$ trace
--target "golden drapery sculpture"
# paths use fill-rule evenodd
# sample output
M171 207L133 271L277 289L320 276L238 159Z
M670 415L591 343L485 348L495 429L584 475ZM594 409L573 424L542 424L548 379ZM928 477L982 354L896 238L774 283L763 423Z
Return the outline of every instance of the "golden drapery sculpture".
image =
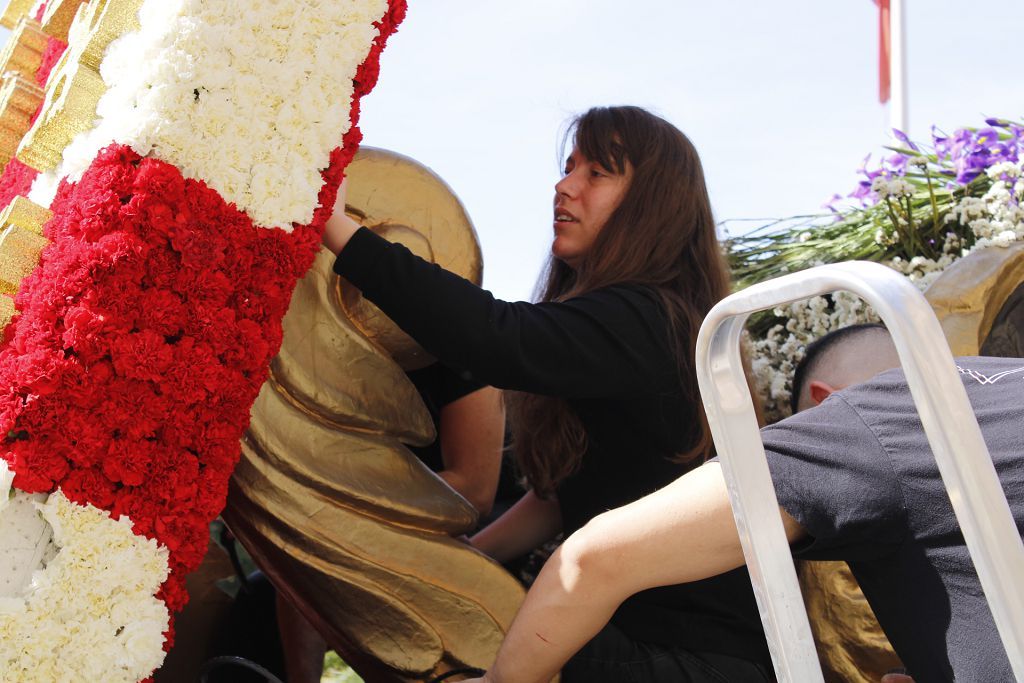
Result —
M233 478L225 518L267 575L360 674L372 681L418 681L459 666L488 667L524 594L517 581L499 566L451 535L469 532L477 522L474 509L413 456L401 443L420 445L434 440L433 424L417 392L402 370L426 365L433 360L377 310L332 273L333 256L324 249L297 289L284 322L284 343L252 412L251 425L242 444L243 456ZM480 281L480 253L469 219L449 188L425 167L395 153L363 148L348 170L350 212L371 229L470 279Z
M999 353L992 346L992 336L1000 333L999 327L1006 324L1004 312L1012 297L1019 297L1024 279L1024 244L1016 243L1006 248L990 248L976 252L950 266L927 290L926 295L937 315L953 354L958 356ZM1024 349L1017 347L1015 354L1023 353Z

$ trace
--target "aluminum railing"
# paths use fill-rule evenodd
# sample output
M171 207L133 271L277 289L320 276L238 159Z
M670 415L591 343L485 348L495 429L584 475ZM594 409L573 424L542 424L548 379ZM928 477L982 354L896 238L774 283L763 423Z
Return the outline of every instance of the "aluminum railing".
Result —
M728 488L734 514L778 679L783 683L811 683L823 680L771 479L740 354L740 335L750 314L798 300L842 290L854 292L872 306L890 330L913 397L1017 681L1024 683L1024 547L940 326L925 298L906 278L877 263L851 262L822 266L754 285L723 300L707 316L698 336L696 359L699 385Z

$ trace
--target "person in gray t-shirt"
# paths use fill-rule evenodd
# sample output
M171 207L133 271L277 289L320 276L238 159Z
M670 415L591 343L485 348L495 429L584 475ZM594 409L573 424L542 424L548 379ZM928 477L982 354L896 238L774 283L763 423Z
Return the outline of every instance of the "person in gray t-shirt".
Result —
M846 560L892 644L916 680L998 681L1012 680L1009 664L901 369L892 369L837 393L820 389L821 377L843 371L822 358L825 368L807 368L807 374L818 378L799 387L800 408L817 396L831 395L818 406L762 431L780 505L808 534L792 547L802 558ZM1024 359L975 357L956 359L957 366L1020 530L1024 523ZM866 361L857 350L892 349L886 332L868 331L830 353L840 365ZM843 346L853 346L852 353L843 353Z
M1013 680L1011 670L901 370L889 335L879 327L846 332L822 344L798 378L798 407L813 407L762 431L786 532L795 553L809 559L847 560L895 649L916 681L992 682ZM502 683L547 681L572 654L605 624L625 597L651 587L698 580L735 568L743 559L720 466L712 461L647 497L598 516L564 543L541 572L510 630L493 667L482 680ZM1024 527L1024 359L958 358L957 365L1020 531Z

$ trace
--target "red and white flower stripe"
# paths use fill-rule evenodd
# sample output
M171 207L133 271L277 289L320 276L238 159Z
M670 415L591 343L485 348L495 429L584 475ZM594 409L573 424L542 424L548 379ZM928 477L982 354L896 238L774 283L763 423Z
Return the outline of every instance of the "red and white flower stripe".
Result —
M292 223L310 223L322 183L320 172L347 130L356 74L377 34L376 24L388 10L387 0L281 2L277 0L250 0L241 12L237 0L151 0L143 4L139 13L140 29L119 37L108 49L100 70L108 89L99 102L97 126L78 137L65 149L62 167L42 180L32 199L45 199L46 186L65 176L76 181L100 149L113 142L128 145L143 156L159 158L178 167L186 177L202 180L260 225L290 228Z
M359 144L358 101L375 84L380 50L405 13L405 0L254 2L240 13L235 2L146 0L141 31L112 45L101 70L119 73L132 44L167 57L167 69L146 69L147 77L132 82L147 92L112 96L96 127L76 141L66 158L50 209L55 214L44 230L51 241L34 273L23 281L15 300L19 312L0 346L0 457L14 473L13 486L25 493L59 492L69 500L129 520L134 532L167 550L169 572L157 595L174 612L185 604L184 578L206 552L208 522L220 511L251 407L281 341L281 322L295 284L312 263L343 172ZM363 52L339 61L322 43L349 40ZM258 58L273 91L253 90L253 60ZM23 186L28 173L10 164L0 186ZM277 103L277 107L230 108L226 102L251 102L262 95ZM330 96L313 98L310 84L342 93L344 108ZM148 26L156 17L172 18L176 33ZM132 112L115 112L114 101L135 107ZM343 4L347 13L339 20L332 6ZM112 140L100 152L83 151Z

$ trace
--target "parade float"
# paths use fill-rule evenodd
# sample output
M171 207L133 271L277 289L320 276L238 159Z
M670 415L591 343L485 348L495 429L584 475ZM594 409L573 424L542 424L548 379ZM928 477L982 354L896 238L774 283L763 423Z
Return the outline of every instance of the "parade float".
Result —
M449 189L424 167L397 155L368 151L349 167L359 143L359 101L376 83L379 53L405 13L404 0L251 2L240 8L225 0L107 0L31 2L13 0L1 18L13 32L0 57L0 329L0 434L0 569L0 670L19 681L139 681L153 674L174 642L174 616L187 602L185 579L207 553L209 522L231 501L224 515L277 586L370 681L416 681L464 666L488 666L523 592L501 568L453 538L475 524L473 509L403 448L433 437L418 398L402 372L426 361L421 350L334 276L318 240L343 174L351 170L350 211L369 227L474 280L480 277L480 257L470 221ZM1020 124L994 119L984 128L934 136L929 149L906 141L852 193L855 206L835 207L837 220L803 221L731 240L733 264L740 285L825 262L863 258L885 262L927 289L956 353L1020 353L1024 264ZM855 299L837 295L790 306L755 320L751 332L758 385L775 417L785 414L791 369L808 341L840 325L872 318ZM834 637L849 673L866 671L844 632Z

